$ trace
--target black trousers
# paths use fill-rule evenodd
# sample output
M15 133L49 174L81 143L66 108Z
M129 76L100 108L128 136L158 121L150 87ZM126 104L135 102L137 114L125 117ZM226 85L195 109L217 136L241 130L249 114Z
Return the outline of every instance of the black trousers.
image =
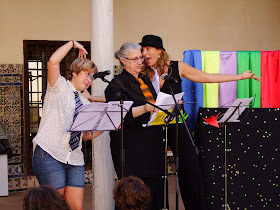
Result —
M179 124L179 130L178 147L179 167L178 174L180 190L181 195L183 203L184 203L185 209L190 210L207 210L206 203L206 198L203 181L202 179L201 170L199 166L199 162L198 155L195 154L193 146L186 130L184 124ZM176 151L176 126L177 125L173 124L168 126L168 143L174 155Z
M164 180L163 176L164 172L164 145L162 137L162 126L151 126L144 128L132 128L125 130L124 135L124 157L125 161L124 172L124 176L136 176L142 179L144 182L150 189L152 197L152 200L147 209L152 210L156 210L163 209L164 203ZM111 142L110 144L113 162L118 177L120 180L122 176L121 151L121 143L120 132L111 132Z

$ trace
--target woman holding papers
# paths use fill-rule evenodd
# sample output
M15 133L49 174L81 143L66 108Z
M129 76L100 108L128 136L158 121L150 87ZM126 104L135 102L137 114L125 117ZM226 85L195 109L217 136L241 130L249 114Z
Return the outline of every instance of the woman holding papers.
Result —
M81 44L75 41L69 41L55 51L49 59L48 68L48 82L46 94L44 100L43 112L38 132L33 141L36 146L33 157L33 168L40 185L48 185L57 189L65 198L71 209L83 210L83 202L85 181L84 160L82 149L81 140L90 140L102 132L68 132L71 126L74 118L83 104L91 103L85 97L79 94L91 85L90 73L96 72L97 68L93 62L86 58L87 52ZM66 79L60 75L60 62L73 47L79 49L79 56L71 65Z
M132 106L128 111L124 119L124 126L123 124L124 134L123 138L124 144L124 167L122 167L121 154L121 130L113 131L110 132L111 140L111 151L116 173L117 173L119 179L122 179L122 168L123 170L123 176L133 175L141 178L150 189L151 191L152 199L148 209L163 209L163 181L162 176L164 173L164 145L162 137L162 130L161 126L151 126L143 127L143 124L147 124L151 113L154 109L154 107L146 103L147 98L152 101L156 98L156 94L148 77L143 77L140 73L142 65L143 59L141 52L141 45L134 43L124 43L121 47L115 54L116 59L118 59L123 69L122 73L114 78L111 82L142 98L143 100L136 99L132 95L127 93L123 94L123 99L126 101L132 101L134 102ZM107 101L120 101L121 90L110 84L105 91L105 96ZM143 81L146 88L142 91L139 81L139 77ZM149 98L145 91L150 92Z
M181 78L184 77L192 81L202 83L212 83L232 81L247 79L252 78L259 81L262 80L249 71L244 72L240 75L213 74L209 74L194 68L183 62L179 61L170 61L168 55L163 47L162 40L160 37L153 35L144 35L140 44L142 47L142 55L144 58L144 64L142 69L142 73L150 78L155 89L158 95L159 91L170 94L169 86L161 76L161 75L166 74L173 79L177 79L178 83L172 82L170 83L171 87L175 94L182 92L181 85ZM181 196L186 209L206 209L206 205L203 184L199 166L198 157L194 152L194 150L186 130L183 124L179 124L179 140L178 144L179 154L178 153L179 161L179 169L178 173ZM176 131L175 126L170 125L168 131L168 143L174 155L176 151Z

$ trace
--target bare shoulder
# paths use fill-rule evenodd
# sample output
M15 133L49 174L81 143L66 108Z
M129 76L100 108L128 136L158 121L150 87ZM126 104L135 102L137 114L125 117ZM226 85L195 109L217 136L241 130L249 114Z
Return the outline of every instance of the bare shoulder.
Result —
M178 61L178 66L180 75L183 76L185 74L191 73L191 71L193 68L191 66L186 63L182 61Z
M180 67L185 68L189 66L188 64L182 61L178 61L178 63L179 69Z

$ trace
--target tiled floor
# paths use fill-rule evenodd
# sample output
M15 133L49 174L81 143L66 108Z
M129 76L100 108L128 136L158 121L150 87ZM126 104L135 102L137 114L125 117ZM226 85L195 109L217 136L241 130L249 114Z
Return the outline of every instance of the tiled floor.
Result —
M0 197L0 209L3 210L21 210L22 208L22 202L25 191L20 191L18 192L13 192L8 195L10 196L4 197ZM176 209L175 199L176 195L176 189L175 180L176 180L175 176L169 176L169 206L170 204L169 209ZM92 185L87 184L85 189L84 208L85 210L89 210L93 209L92 189ZM184 209L181 199L179 201L179 209L182 210Z

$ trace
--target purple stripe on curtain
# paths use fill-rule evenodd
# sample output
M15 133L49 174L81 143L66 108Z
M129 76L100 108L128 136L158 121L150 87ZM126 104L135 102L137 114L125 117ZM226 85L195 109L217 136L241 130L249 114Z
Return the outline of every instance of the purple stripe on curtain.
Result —
M219 97L218 99L219 107L230 107L237 97L237 81L233 81L231 82L220 83L219 88ZM220 54L220 69L219 73L222 74L232 74L236 75L237 73L237 52L235 51L221 51Z

